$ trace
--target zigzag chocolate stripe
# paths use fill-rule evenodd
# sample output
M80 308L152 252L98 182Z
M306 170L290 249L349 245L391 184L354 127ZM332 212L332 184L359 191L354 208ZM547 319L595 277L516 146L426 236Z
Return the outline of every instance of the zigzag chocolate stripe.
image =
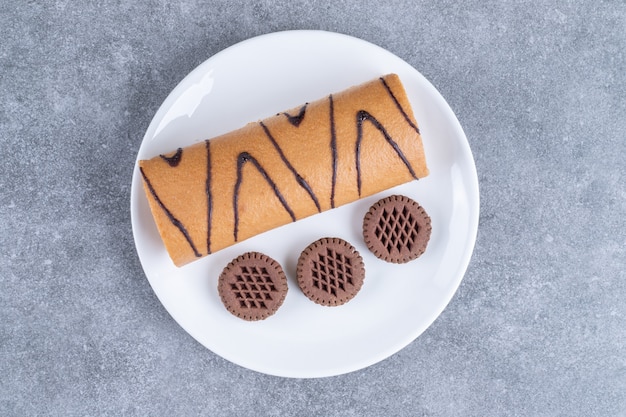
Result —
M318 200L307 181L299 174L286 157L284 153L264 123L262 122L263 121L259 122L265 133L277 151L280 157L283 162L294 175L295 179L302 188L305 189L312 199L316 206L319 212L321 212L321 208ZM303 114L303 111L306 105L301 109L301 114Z
M183 149L182 148L178 148L176 152L173 156L169 157L162 154L158 155L165 161L170 165L168 166L174 167L178 166L181 162Z
M276 185L267 172L255 158L247 152L241 152L237 159L237 179L235 185L233 197L234 223L234 240L238 242L239 212L239 204L238 206L239 193L242 180L242 170L245 163L251 162L260 173L265 180L271 187L274 193L290 216L292 221L296 221L296 217L293 211Z
M365 110L359 110L356 116L357 130L357 137L355 147L356 156L357 186L359 198L361 195L361 178L360 155L360 149L363 136L363 122L367 120L371 122L374 126L377 129L382 133L387 143L391 146L407 168L414 179L418 179L411 165L404 154L400 149L398 145L391 137L387 131L377 119Z
M305 103L300 109L298 114L295 116L291 115L286 112L281 113L286 116L288 120L293 126L298 127L304 119L306 108L308 104L309 103Z

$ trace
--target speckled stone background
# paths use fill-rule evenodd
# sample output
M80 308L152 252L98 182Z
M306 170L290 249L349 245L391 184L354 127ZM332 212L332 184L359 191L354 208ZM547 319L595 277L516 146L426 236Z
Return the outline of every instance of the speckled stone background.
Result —
M0 9L0 416L60 415L383 416L626 416L626 4L622 1L334 1L134 1L3 0ZM164 98L189 71L219 50L253 36L285 29L322 29L349 34L377 44L407 60L437 87L455 111L474 151L481 188L481 217L475 252L462 285L446 310L424 334L402 351L375 366L343 376L311 380L284 379L260 374L229 363L199 345L174 322L156 298L144 276L134 248L129 215L130 182L135 156L146 128Z

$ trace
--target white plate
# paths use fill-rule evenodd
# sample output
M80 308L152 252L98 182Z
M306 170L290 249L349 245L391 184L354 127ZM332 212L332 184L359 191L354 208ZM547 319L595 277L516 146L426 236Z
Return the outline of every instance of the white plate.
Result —
M191 72L171 93L157 112L144 137L137 159L144 159L230 131L243 125L393 71L403 80L422 133L430 176L356 202L282 227L237 244L181 268L176 268L168 257L150 213L136 165L133 174L131 196L132 224L137 251L148 280L159 299L170 314L188 333L213 352L241 366L268 374L290 377L318 377L336 375L357 370L381 361L406 346L428 328L449 302L461 281L470 259L477 233L479 202L477 175L468 142L456 117L441 95L420 73L398 57L379 47L349 36L319 31L290 31L270 34L247 40L216 54ZM326 236L341 237L354 245L364 258L367 274L361 292L347 304L337 307L322 307L308 300L300 291L295 280L295 267L300 251L313 241ZM420 258L405 265L389 264L374 257L364 245L361 233L362 218L372 203L392 193L401 193L418 201L432 217L432 235L427 250ZM289 289L285 302L275 315L261 322L246 322L231 315L223 306L217 293L217 279L224 266L234 257L251 250L263 252L280 262L288 275Z

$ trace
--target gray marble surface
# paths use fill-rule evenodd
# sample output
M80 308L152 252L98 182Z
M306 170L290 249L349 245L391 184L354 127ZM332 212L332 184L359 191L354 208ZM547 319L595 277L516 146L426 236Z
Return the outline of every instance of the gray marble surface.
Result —
M62 415L379 416L626 416L626 4L622 1L446 1L330 2L132 1L5 0L0 3L0 355L0 416ZM286 29L321 29L349 34L380 45L409 62L437 87L457 114L474 152L480 181L481 217L475 252L462 285L445 311L423 335L394 356L366 369L338 377L308 380L269 377L231 364L198 344L173 321L152 292L135 253L129 215L130 180L137 150L151 118L169 92L193 68L220 50L252 36Z

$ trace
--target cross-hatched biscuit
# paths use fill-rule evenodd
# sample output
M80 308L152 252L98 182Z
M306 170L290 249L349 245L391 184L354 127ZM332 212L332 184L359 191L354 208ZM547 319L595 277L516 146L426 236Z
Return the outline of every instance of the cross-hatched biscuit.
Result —
M431 232L431 219L424 209L415 201L405 196L393 195L378 201L373 205L364 217L363 226L363 236L368 249L379 258L391 263L405 263L415 259L423 254L430 238Z
M322 238L309 245L300 256L297 267L297 277L299 286L306 296L316 303L327 306L336 306L344 304L352 299L361 289L365 275L364 263L358 251L346 241L339 238Z
M229 312L238 317L248 321L262 320L274 314L283 303L288 289L286 277L279 263L268 256L257 252L248 252L232 260L224 269L218 280L218 291L223 303Z

